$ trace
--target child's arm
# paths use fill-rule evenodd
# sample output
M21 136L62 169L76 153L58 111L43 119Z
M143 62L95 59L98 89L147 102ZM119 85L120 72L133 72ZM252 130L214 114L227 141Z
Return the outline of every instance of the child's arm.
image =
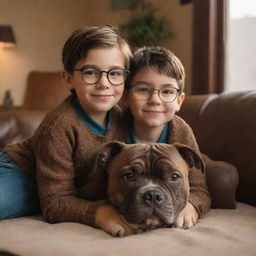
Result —
M192 168L189 174L189 178L190 192L188 201L195 209L197 213L199 218L203 215L209 211L211 202L210 195L207 186L206 181L205 174L196 168ZM177 142L187 145L200 154L198 145L195 138L192 130L188 124L185 121L178 117L176 117L171 124L173 133L171 138L170 136L170 143ZM185 213L187 209L184 209Z
M60 128L55 132L49 132L46 136L46 132L42 134L37 143L36 148L37 170L37 175L38 191L43 215L50 223L63 222L78 222L95 226L95 213L98 208L106 202L102 201L88 201L81 199L76 196L74 164L72 160L73 146L71 145L72 141L72 138L67 138L65 134L61 134L62 132Z
M43 215L50 223L65 222L78 222L101 228L113 235L125 235L135 231L134 230L125 222L120 214L104 200L98 201L90 201L78 198L77 195L77 190L75 186L75 172L73 160L73 155L76 148L76 139L75 137L77 133L56 125L53 127L45 127L38 132L35 136L34 148L37 161L37 179L39 196ZM87 143L84 145L88 147Z

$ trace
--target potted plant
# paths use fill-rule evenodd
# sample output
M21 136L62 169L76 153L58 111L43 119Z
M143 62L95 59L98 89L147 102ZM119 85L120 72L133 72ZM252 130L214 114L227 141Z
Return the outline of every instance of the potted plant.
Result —
M150 4L146 4L142 0L142 12L136 17L132 19L126 23L120 25L120 29L131 44L138 47L146 45L150 45L159 44L159 42L170 38L173 34L169 31L168 20L164 17L156 17L155 14L156 9Z

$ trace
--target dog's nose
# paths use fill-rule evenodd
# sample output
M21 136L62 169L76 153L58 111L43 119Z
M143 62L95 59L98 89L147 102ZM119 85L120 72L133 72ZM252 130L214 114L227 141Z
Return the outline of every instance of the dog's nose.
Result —
M162 203L162 202L164 198L162 193L158 190L150 190L146 192L143 195L143 199L145 202L147 204L152 207L154 207Z

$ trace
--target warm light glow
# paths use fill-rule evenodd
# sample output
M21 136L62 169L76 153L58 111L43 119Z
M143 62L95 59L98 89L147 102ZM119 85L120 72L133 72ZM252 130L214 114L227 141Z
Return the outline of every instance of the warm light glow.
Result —
M1 42L0 40L0 48L8 48L16 46L15 45L15 43L7 42Z

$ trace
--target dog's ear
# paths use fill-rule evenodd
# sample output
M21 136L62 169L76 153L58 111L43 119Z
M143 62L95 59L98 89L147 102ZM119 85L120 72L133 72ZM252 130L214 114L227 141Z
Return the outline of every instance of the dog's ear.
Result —
M189 167L195 167L199 169L204 173L205 169L205 165L202 159L202 158L199 153L195 152L194 150L187 146L179 143L175 143L174 145L183 158L187 163Z
M97 165L101 168L105 169L114 158L115 156L121 152L125 145L126 144L121 142L115 141L107 143L100 148L99 151L97 158Z

